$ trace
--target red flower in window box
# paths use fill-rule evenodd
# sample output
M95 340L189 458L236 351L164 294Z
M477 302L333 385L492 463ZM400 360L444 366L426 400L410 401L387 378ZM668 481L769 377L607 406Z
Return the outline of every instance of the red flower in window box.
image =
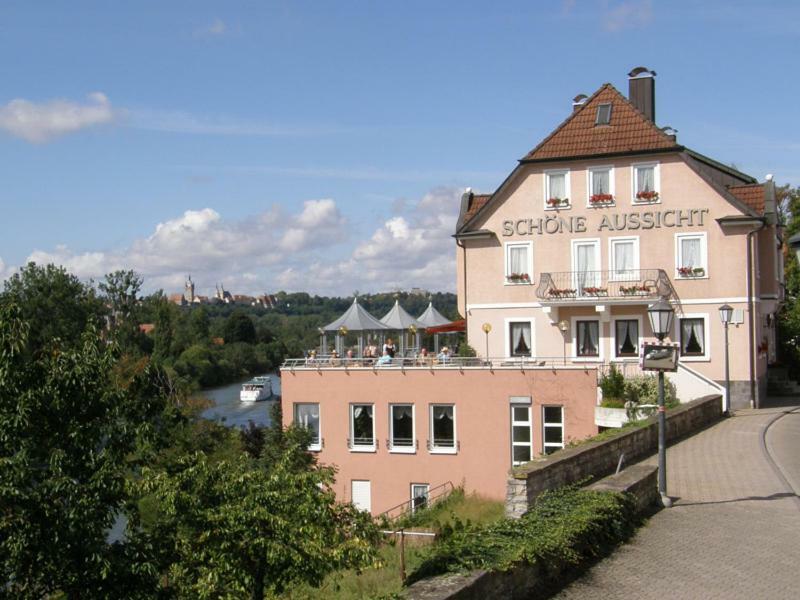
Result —
M546 202L548 206L553 207L560 207L568 205L568 198L549 198Z
M659 199L659 193L656 191L648 191L640 191L636 193L637 200L646 201L654 201Z
M614 199L613 195L609 194L593 194L589 199L591 204L602 204L612 202Z
M514 283L530 283L530 277L528 273L512 273L507 276L507 281Z
M678 272L681 277L701 277L705 275L705 270L701 267L696 267L686 266L684 267L679 267Z

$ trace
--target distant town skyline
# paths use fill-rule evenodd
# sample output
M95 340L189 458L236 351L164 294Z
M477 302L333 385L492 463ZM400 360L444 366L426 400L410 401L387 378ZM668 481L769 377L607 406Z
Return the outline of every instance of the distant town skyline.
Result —
M572 98L609 82L626 94L628 70L641 64L658 72L656 122L677 129L678 142L730 164L762 181L771 172L777 184L800 185L800 123L791 110L800 83L794 75L800 31L800 7L794 2L669 2L645 0L479 3L338 4L318 2L270 2L248 7L189 0L168 3L102 4L81 1L46 7L15 1L4 3L1 49L15 67L6 69L0 101L0 156L4 165L0 207L0 281L28 261L60 263L82 278L98 278L115 269L134 269L145 277L145 290L180 291L189 272L198 283L198 294L211 295L217 282L241 294L256 295L279 290L341 295L413 287L453 292L455 286L454 232L461 194L466 187L492 193L525 154L571 111Z

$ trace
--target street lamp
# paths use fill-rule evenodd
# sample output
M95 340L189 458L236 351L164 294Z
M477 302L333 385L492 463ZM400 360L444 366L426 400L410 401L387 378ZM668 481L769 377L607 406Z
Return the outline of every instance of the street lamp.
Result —
M719 315L724 328L725 362L726 405L726 412L728 416L733 416L732 405L732 401L730 387L729 360L729 344L728 340L729 330L729 324L731 321L733 313L733 308L727 304L723 304L719 309Z
M492 325L487 322L482 325L482 330L485 332L486 348L485 358L488 363L489 360L489 344L488 340L489 338L489 334L492 329Z
M325 351L324 350L324 346L326 345L325 332L325 331L321 326L318 330L318 331L320 335L320 348L319 352L320 356L324 355Z
M664 372L659 369L658 374L658 487L663 506L669 508L672 504L671 499L667 496L666 475L666 429L664 393ZM648 307L648 315L652 331L661 343L671 329L674 311L671 305L663 299Z
M346 326L342 326L337 330L340 335L338 341L338 346L339 346L337 350L341 356L344 354L344 343L345 337L349 331Z
M566 354L567 334L569 330L569 324L567 320L562 320L558 323L558 327L562 334L563 342L563 360L565 366L566 364Z

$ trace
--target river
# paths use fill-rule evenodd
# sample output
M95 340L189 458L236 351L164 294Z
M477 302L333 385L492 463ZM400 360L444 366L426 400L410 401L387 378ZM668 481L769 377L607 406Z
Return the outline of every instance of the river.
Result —
M270 412L274 402L270 401L247 403L240 401L239 395L243 381L216 388L211 388L200 392L212 401L213 405L204 411L201 415L205 419L216 420L230 427L247 426L248 421L252 421L257 425L267 426L271 424ZM274 395L280 395L280 379L276 371L265 374L271 377L273 391Z

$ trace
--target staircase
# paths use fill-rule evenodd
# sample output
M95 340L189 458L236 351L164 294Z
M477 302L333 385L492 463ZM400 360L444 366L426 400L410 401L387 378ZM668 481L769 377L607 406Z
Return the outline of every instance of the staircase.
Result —
M789 376L788 368L782 367L769 367L767 375L767 394L771 396L800 396L800 384L794 379Z

